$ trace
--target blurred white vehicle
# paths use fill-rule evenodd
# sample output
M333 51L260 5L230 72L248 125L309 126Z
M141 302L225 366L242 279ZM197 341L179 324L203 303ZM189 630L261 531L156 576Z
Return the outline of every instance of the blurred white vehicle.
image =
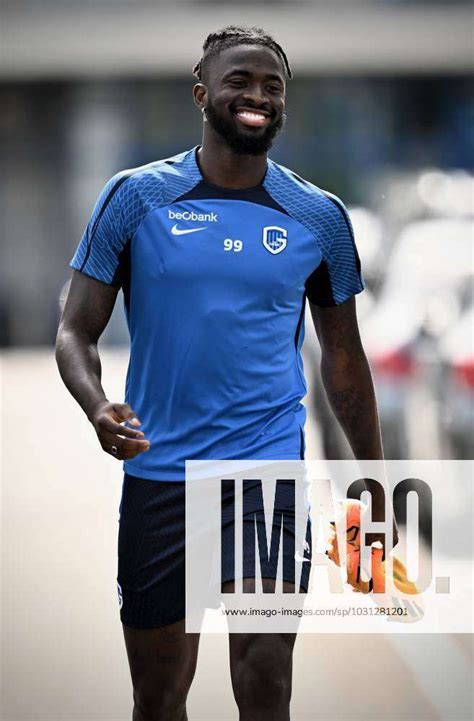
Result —
M461 317L457 323L445 334L440 343L440 353L443 371L441 418L441 424L449 440L451 447L451 456L455 458L466 459L474 458L474 304Z
M352 206L348 208L354 232L357 247L361 262L363 278L367 288L373 293L379 289L384 276L385 265L384 260L386 251L384 241L384 229L382 221L377 214L367 208L359 206ZM359 318L369 310L364 301L368 294L364 293L358 299L358 314Z
M434 458L447 456L440 422L437 386L439 379L438 340L456 322L462 309L462 295L472 275L472 252L473 224L470 218L439 218L410 223L400 234L390 258L384 285L375 308L361 324L362 338L373 372L387 458Z

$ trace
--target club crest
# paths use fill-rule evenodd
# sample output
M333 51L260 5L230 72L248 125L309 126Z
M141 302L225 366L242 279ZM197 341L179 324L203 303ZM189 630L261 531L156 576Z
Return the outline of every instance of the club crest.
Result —
M266 226L263 230L263 236L262 241L265 248L272 254L277 254L283 251L287 245L287 236L288 238L287 230L276 226Z

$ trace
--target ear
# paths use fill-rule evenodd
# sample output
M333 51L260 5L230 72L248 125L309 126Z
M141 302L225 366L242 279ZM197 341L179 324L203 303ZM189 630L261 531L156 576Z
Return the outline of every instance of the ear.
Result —
M193 88L193 94L194 102L196 106L200 110L206 106L207 96L207 87L202 83L197 83Z

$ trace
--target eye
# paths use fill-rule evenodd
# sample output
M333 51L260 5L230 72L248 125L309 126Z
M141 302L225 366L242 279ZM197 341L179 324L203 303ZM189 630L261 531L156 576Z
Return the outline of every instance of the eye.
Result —
M241 78L232 78L227 81L230 86L235 87L242 87L245 85L245 81Z
M271 86L267 86L267 90L271 93L274 94L278 94L282 92L281 88L279 86L273 85L269 85Z

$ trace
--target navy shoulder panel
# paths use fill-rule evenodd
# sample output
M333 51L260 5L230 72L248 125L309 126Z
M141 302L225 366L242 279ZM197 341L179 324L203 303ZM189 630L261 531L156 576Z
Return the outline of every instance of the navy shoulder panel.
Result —
M336 196L332 196L290 170L274 162L269 160L268 170L263 185L276 201L296 220L306 227L313 236L318 244L325 259L329 257L333 245L339 231L347 233L347 213L342 202Z
M172 203L178 197L189 191L202 179L194 159L194 149L170 158L154 162L136 169L119 174L118 183L121 183L124 175L127 182L123 182L117 190L116 203L120 206L125 235L129 238L133 236L144 217L153 209Z
M71 262L71 266L107 283L113 282L120 256L126 245L133 237L145 216L153 210L173 202L175 198L190 190L201 178L195 159L194 149L167 159L156 161L140 167L119 172L108 181L99 196L82 239Z
M364 286L361 274L361 265L354 238L353 230L346 208L340 199L310 183L286 168L270 161L264 184L268 191L287 211L295 219L311 233L320 249L323 259L320 265L305 284L306 293L310 301L321 306L339 305L353 295L362 291Z

